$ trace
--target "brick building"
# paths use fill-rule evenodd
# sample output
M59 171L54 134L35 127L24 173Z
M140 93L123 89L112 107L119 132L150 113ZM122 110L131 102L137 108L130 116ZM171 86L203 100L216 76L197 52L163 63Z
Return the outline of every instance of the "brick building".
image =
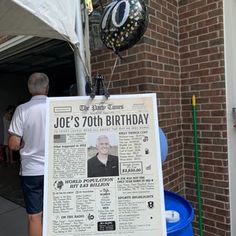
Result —
M235 52L233 42L236 37L232 31L236 23L236 18L233 17L233 10L236 10L236 2L231 0L146 0L149 11L149 23L148 28L144 36L138 44L122 53L125 61L118 60L112 76L111 75L116 58L113 52L103 47L91 50L91 63L93 75L100 74L104 75L111 94L147 93L152 92L157 93L158 101L159 124L168 136L169 152L168 158L163 167L165 189L180 193L194 205L196 218L194 222L195 234L198 235L197 215L198 217L195 177L195 165L191 100L192 94L196 95L197 101L197 113L201 187L203 214L203 227L205 236L228 235L235 235L236 229L234 225L236 208L235 202L236 198L233 188L234 179L233 166L235 136L231 111L235 105L233 92L234 86L232 79L236 72L233 65ZM4 42L9 38L3 38Z
M149 10L149 24L148 29L140 44L126 51L123 55L127 62L118 64L111 80L110 93L140 93L153 92L157 93L158 101L159 123L167 135L169 144L169 156L163 168L165 188L183 194L194 206L197 215L194 148L192 122L191 97L195 93L197 100L200 170L203 211L204 235L230 235L230 207L229 184L229 162L227 141L226 96L226 83L225 79L223 1L211 0L182 0L178 1L172 0L148 0ZM92 56L92 67L94 73L100 73L109 78L115 58L113 54L105 50L94 50ZM196 236L198 231L196 220L195 222Z

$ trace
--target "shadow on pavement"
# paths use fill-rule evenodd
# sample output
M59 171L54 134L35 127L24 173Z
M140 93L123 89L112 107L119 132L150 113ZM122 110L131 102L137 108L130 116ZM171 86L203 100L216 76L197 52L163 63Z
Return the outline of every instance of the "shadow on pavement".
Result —
M10 164L6 165L6 163L2 162L0 164L0 196L13 202L19 205L24 207L24 201L20 184L19 171L19 162L13 163L15 164Z

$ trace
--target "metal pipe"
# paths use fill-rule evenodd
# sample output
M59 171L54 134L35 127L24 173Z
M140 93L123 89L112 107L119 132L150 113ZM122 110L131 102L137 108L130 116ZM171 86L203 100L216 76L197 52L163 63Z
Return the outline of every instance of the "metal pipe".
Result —
M76 75L77 89L77 94L81 96L86 95L85 89L86 83L86 75L84 65L85 67L85 55L84 48L85 50L84 43L84 37L82 20L81 7L81 1L79 0L77 2L76 22L75 30L77 34L79 42L74 48L75 68Z
M202 211L201 198L200 181L199 166L199 162L198 143L197 128L197 124L196 105L196 98L194 94L192 97L192 108L193 124L194 138L195 156L195 165L196 183L197 200L198 208L198 222L200 234L200 236L203 236L203 230Z

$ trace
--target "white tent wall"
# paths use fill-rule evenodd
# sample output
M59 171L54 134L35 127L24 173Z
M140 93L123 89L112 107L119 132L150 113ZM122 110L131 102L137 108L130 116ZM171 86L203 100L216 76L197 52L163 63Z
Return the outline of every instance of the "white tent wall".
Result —
M0 29L1 35L28 35L51 38L66 40L74 44L78 43L78 38L75 31L76 15L76 11L77 1L75 0L66 1L62 0L38 1L21 0L0 0Z

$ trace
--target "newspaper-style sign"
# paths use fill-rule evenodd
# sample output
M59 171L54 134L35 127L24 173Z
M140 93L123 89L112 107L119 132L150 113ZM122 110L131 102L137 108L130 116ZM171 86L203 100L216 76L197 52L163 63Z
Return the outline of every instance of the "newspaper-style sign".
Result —
M46 161L45 166L43 236L88 236L102 235L111 236L115 235L130 236L166 236L166 228L162 172L158 126L156 94L139 94L137 95L122 95L112 96L106 99L102 96L97 96L93 99L86 97L47 98L47 105Z

